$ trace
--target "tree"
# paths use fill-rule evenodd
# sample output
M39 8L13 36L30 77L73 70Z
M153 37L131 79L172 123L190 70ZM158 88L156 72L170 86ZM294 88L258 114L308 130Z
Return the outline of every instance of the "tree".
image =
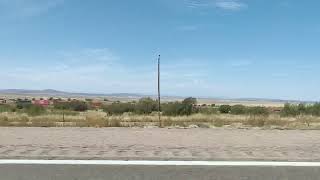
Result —
M182 108L180 114L181 115L191 115L193 113L197 112L197 110L199 110L194 107L197 103L197 99L195 98L190 97L185 99L182 102Z

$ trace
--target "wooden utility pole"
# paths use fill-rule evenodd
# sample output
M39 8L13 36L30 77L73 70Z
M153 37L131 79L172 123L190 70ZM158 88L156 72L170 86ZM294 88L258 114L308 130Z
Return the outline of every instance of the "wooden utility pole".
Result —
M161 119L161 102L160 87L160 60L161 56L159 54L158 61L158 113L159 123L159 127L163 127L163 125Z

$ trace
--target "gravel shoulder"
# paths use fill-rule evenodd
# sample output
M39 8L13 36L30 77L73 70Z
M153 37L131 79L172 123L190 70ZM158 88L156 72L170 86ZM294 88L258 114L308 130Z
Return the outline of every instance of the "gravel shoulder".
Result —
M126 128L38 128L0 127L0 159L94 159L145 160L264 160L287 161L320 161L320 131L286 130L288 131L273 130L205 129L190 129Z

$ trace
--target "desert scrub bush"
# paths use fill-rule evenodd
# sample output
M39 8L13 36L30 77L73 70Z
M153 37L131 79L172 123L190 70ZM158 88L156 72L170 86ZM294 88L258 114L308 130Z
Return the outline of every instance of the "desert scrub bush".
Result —
M178 116L180 114L180 110L182 107L181 103L177 102L170 102L168 103L162 104L161 107L163 114L169 116Z
M290 117L288 116L294 117L300 114L299 108L298 105L286 103L284 106L284 107L281 112L281 115L285 117ZM303 106L302 104L301 106Z
M231 109L231 106L229 105L222 105L220 106L219 107L219 112L223 114L227 114L230 113Z
M44 107L36 105L29 105L25 107L23 112L24 112L30 116L38 116L46 113L46 109Z
M320 103L315 103L315 104L307 106L306 105L306 110L307 114L315 116L320 116Z
M312 122L317 118L310 116L301 116L303 115L297 117L297 121L301 123L307 125L305 126L310 127Z
M108 123L106 119L103 115L95 113L87 113L86 118L86 120L89 126L92 127L104 127L108 126Z
M212 114L218 114L218 110L216 108L212 107L201 107L198 112L201 114L211 115Z
M17 109L13 106L5 104L1 104L0 107L0 113L5 112L15 112L16 110Z
M1 114L0 117L0 121L9 121L9 120L8 116Z
M281 112L281 115L285 117L294 117L302 115L307 115L320 116L320 103L311 104L307 105L305 104L301 104L295 105L297 104L292 104L286 103L284 107Z
M247 113L247 107L243 105L233 105L235 106L231 106L230 111L231 114L238 115L242 115Z
M121 122L120 123L121 119L115 118L108 118L106 122L106 126L109 127L122 127Z
M264 116L249 116L245 123L243 124L248 125L249 125L253 127L263 127L265 125L266 121L266 117Z
M71 102L71 100L67 102L57 102L54 104L54 108L56 109L65 110L69 110L73 111L84 112L88 110L89 108L88 104L85 102L76 100L72 100Z
M50 113L50 114L55 115L59 115L74 116L78 116L80 113L78 111L66 110L59 110L53 109Z
M187 116L185 119L185 120L191 122L211 122L213 121L213 117L215 116L211 115L205 114L196 113L198 114L194 114L190 116Z
M109 105L104 106L103 110L110 115L121 115L128 112L134 112L135 108L133 103L126 103L117 102L113 103Z
M264 126L274 126L285 127L289 125L290 124L290 120L286 118L282 118L278 116L271 116L265 120Z
M256 106L254 107L247 107L247 114L251 116L268 116L270 114L269 110L265 107L260 106Z
M29 122L30 120L28 116L27 115L23 115L20 117L20 121L23 122Z
M150 98L144 98L140 99L138 103L135 104L135 108L134 108L136 113L139 114L150 114L154 111L157 111L157 107L158 105L157 101L154 100Z
M222 119L218 118L214 120L213 125L216 127L223 127L225 125L225 121Z
M198 108L196 107L195 106L197 102L198 101L194 98L190 97L185 99L181 102L171 102L163 104L161 106L162 111L164 115L171 116L181 116L185 115L188 116L190 115L198 112Z

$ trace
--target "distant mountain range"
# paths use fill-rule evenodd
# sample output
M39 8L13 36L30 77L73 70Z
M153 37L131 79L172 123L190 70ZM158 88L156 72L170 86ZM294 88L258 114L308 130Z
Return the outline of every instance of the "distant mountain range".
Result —
M126 93L121 93L107 94L103 94L85 93L76 93L60 91L52 89L39 90L35 90L17 89L3 89L5 90L0 90L0 94L9 95L28 95L33 96L31 95L36 95L41 96L39 95L48 96L73 96L92 97L100 97L100 96L104 97L104 96L108 97L112 96L113 97L144 97L145 95Z
M60 91L52 89L38 90L15 89L2 89L4 90L0 90L0 95L10 95L31 96L43 96L52 97L56 96L63 97L107 97L128 98L133 98L152 97L156 97L156 95L137 94L133 93L117 93L105 94L83 93L76 93ZM307 101L287 100L276 99L256 98L221 98L203 97L198 98L201 99L212 99L226 101L250 101L255 102L259 101L274 102L278 102L283 103L288 102L297 103L301 102L312 103L311 101ZM176 96L162 96L163 99L182 99L186 97Z

